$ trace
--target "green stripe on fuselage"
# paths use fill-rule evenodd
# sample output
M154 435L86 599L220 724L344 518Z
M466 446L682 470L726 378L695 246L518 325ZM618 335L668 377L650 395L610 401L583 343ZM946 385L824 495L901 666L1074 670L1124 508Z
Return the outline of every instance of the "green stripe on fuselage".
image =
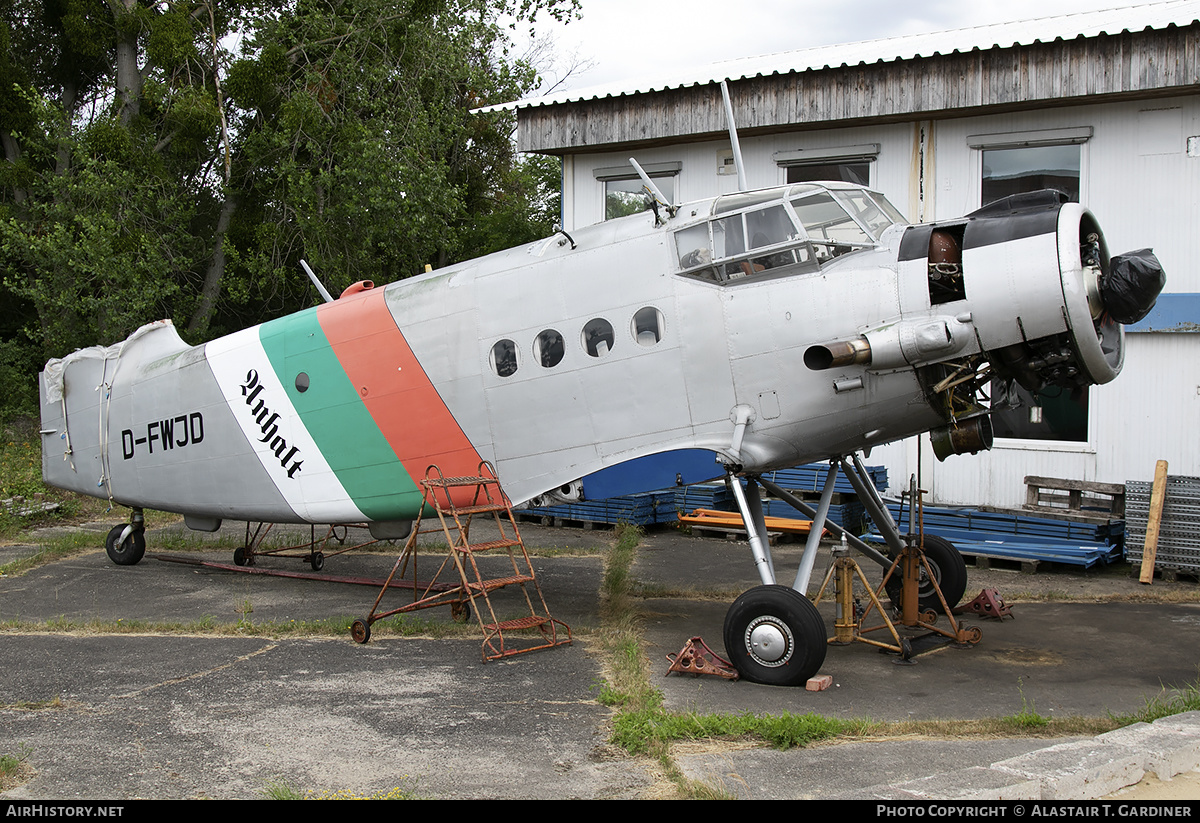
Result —
M357 507L371 520L415 519L420 507L422 494L389 445L342 368L319 323L316 309L310 309L260 326L260 340L274 370L306 428L340 482ZM302 372L308 376L308 389L302 393L296 389L296 377Z

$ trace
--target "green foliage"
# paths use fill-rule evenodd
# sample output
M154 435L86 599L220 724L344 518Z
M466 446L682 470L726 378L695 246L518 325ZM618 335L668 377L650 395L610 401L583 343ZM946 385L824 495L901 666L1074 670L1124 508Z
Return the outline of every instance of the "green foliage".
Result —
M825 717L812 713L797 715L787 712L777 716L760 716L747 713L734 715L725 713L707 714L669 712L658 706L622 712L615 718L612 741L633 754L643 754L672 742L704 739L752 737L761 739L782 750L810 745L817 742L838 737L861 735L873 725L868 721L850 721Z
M32 753L32 746L27 743L22 743L18 745L16 753L0 755L0 776L7 777L16 774Z
M1037 713L1031 701L1026 698L1023 691L1023 680L1018 677L1018 691L1021 695L1022 707L1021 711L1014 715L1000 719L1002 723L1012 726L1019 730L1030 730L1044 728L1049 725L1049 720Z
M421 799L414 787L405 785L393 787L389 789L360 795L347 790L338 790L318 792L314 790L301 790L289 781L282 779L269 781L260 793L263 799L274 800L410 800Z
M305 799L304 793L293 784L285 780L279 779L268 782L261 792L263 799L272 800L301 800Z
M471 114L479 106L517 98L537 86L537 69L513 56L505 21L528 22L543 12L564 20L579 10L577 0L364 0L266 5L250 0L121 4L100 0L0 1L0 289L0 373L17 375L0 415L33 408L36 365L82 346L115 343L144 323L167 317L186 330L192 342L301 309L315 298L297 263L307 258L334 293L362 278L384 283L544 236L557 215L558 170L555 161L515 159L512 113ZM225 50L238 41L240 55Z
M1176 688L1168 689L1164 688L1160 693L1147 699L1146 704L1141 710L1130 715L1111 715L1112 719L1122 726L1138 722L1150 723L1167 716L1200 710L1200 680Z

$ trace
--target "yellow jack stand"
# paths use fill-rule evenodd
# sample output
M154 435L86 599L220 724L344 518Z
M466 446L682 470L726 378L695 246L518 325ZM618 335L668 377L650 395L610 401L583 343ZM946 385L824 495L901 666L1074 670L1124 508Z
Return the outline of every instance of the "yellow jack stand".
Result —
M887 584L897 569L901 570L902 585L900 602L900 623L907 627L925 629L950 639L960 645L973 645L980 642L983 634L979 628L962 625L956 620L943 595L936 576L930 568L923 549L923 537L919 534L912 534L909 538L901 555L895 559L886 573L878 591L885 592ZM950 631L936 626L938 615L934 608L921 611L919 589L923 579L928 581L933 588L950 625Z
M826 641L831 645L848 645L855 641L865 643L899 655L901 660L908 661L914 652L908 638L901 637L880 602L878 595L872 588L857 562L850 555L843 537L842 545L833 549L833 561L813 602L818 605L832 579L835 587L836 618L834 635ZM872 604L860 612L861 607L854 595L854 582L856 577L860 580ZM895 644L890 644L869 638L864 635L887 628ZM863 629L863 621L871 612L874 608L884 623ZM881 585L879 593L884 591Z

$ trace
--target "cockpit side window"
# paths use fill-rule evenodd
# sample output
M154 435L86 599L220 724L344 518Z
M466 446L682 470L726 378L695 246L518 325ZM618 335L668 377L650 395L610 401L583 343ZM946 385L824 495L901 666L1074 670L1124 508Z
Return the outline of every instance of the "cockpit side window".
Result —
M816 250L817 259L822 262L856 249L874 245L873 239L828 192L819 191L790 201L793 209L804 226L811 241Z
M726 283L760 275L772 270L804 264L785 273L816 270L816 258L812 248L804 240L803 233L780 201L770 205L719 216L703 224L688 227L676 232L675 241L680 266L689 276L720 283ZM771 271L771 277L782 272Z
M879 238L883 231L893 224L907 222L885 198L873 198L868 192L860 190L842 190L834 193L837 198L852 216L870 232L875 238Z
M820 263L857 249L873 248L888 227L907 221L882 195L857 187L828 187L817 184L798 184L783 190L752 192L725 196L715 201L712 218L701 224L684 227L675 233L676 252L682 274L722 284L815 271Z

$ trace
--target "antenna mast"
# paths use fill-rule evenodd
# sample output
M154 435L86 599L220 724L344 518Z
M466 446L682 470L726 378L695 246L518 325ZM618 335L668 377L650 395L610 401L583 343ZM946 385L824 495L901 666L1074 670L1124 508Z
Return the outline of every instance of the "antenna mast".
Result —
M746 179L743 161L727 83L727 80L723 79L720 84L727 120L737 174L739 191L745 191L749 188Z

